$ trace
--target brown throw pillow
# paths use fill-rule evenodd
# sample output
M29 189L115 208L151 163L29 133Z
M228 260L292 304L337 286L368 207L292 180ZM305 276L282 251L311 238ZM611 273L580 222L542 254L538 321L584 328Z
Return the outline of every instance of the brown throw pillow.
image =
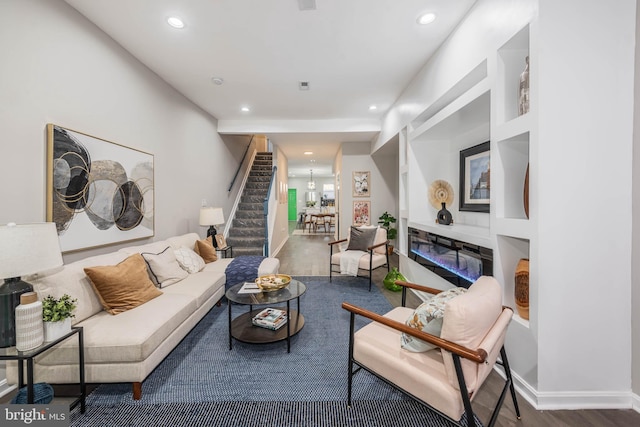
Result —
M92 284L105 310L114 315L136 307L162 294L154 285L149 278L145 261L141 254L134 254L124 260L117 265L92 267L84 269Z
M196 253L202 257L205 263L209 263L217 261L217 254L215 248L213 247L213 243L212 236L210 236L205 239L196 241L194 249Z

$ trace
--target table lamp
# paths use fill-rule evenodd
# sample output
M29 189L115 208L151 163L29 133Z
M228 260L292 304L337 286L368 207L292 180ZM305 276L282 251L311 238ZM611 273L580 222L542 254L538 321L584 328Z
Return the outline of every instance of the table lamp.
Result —
M200 215L199 222L201 226L209 226L209 229L207 231L207 237L212 236L212 242L214 247L217 248L218 246L215 237L217 233L215 226L220 225L224 223L224 217L222 208L207 207L203 207L200 211Z
M33 291L33 285L21 280L21 276L30 275L52 269L63 265L57 232L55 223L50 223L17 224L13 223L0 226L0 281L4 277L4 281L0 286L0 348L14 346L16 342L15 317L15 309L20 303L20 294Z

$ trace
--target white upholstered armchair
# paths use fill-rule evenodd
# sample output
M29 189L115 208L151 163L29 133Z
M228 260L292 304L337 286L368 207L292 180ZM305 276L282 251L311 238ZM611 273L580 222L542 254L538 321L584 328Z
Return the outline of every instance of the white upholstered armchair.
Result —
M368 271L369 289L371 291L372 277L372 270L385 266L389 272L390 268L388 250L387 230L381 227L350 227L348 237L340 240L329 242L330 250L330 282L334 272L339 272L343 274L358 276L361 272Z
M505 372L506 380L488 425L492 426L496 420L506 394L510 390L517 417L521 418L506 353L503 345L507 329L513 313L510 308L502 306L502 288L493 277L482 276L463 293L459 293L444 302L443 314L440 333L427 333L423 324L418 328L410 321L418 310L404 307L407 287L438 295L440 290L400 281L395 282L403 287L403 304L382 316L345 302L341 306L350 312L350 329L348 383L348 404L351 405L352 387L352 377L362 368L378 377L454 422L459 423L465 413L468 426L476 426L471 403L499 358ZM374 321L354 332L354 321L356 314ZM406 343L416 338L429 348L419 351L407 349Z

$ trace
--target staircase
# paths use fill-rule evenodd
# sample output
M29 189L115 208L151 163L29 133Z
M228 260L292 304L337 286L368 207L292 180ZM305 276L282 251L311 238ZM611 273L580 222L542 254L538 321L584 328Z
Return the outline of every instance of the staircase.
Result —
M234 256L245 255L263 255L263 250L265 239L265 223L263 203L268 190L272 174L272 152L257 153L252 166L227 238L228 244L232 245Z

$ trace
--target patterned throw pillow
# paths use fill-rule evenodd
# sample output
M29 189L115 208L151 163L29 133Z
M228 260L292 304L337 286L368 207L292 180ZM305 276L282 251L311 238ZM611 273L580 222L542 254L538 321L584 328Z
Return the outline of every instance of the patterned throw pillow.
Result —
M200 271L205 267L205 263L203 259L197 254L192 250L184 246L174 251L175 256L181 268L182 268L189 273L192 274L196 273Z
M466 292L467 288L457 287L439 293L435 295L427 301L421 304L407 320L405 325L439 337L441 332L446 303L453 298ZM416 352L424 352L438 347L407 334L403 333L401 337L401 347L409 351Z
M185 270L181 268L177 261L173 251L170 247L166 247L162 252L156 254L154 253L143 253L141 254L147 264L152 275L160 288L166 287L176 283L188 276L188 274Z

